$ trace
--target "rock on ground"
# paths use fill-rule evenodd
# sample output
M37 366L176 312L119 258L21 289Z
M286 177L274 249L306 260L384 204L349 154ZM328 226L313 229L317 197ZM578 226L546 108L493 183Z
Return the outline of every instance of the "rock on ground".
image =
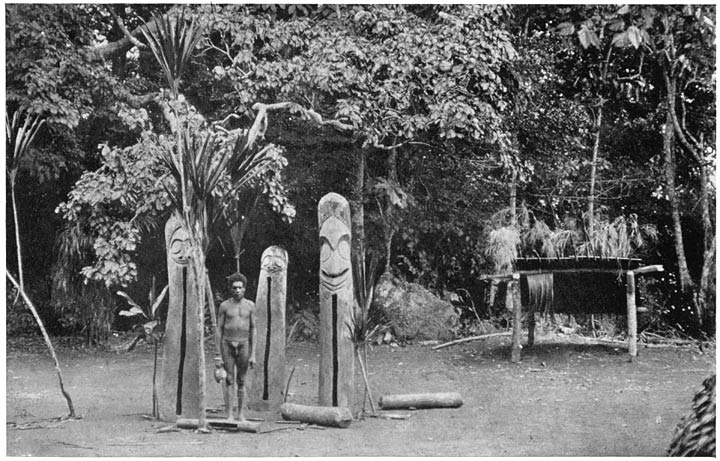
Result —
M459 316L452 304L439 298L418 284L404 282L389 274L383 274L374 289L373 308L378 310L391 325L396 338L403 340L448 340L454 337L452 327L456 325Z

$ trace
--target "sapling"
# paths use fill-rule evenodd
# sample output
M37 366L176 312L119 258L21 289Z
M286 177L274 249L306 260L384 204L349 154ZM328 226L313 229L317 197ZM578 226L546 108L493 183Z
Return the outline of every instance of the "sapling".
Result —
M148 296L148 307L142 307L131 298L128 294L123 291L118 291L117 294L124 298L131 307L129 310L121 310L118 315L130 317L142 316L144 320L138 333L132 343L128 346L127 351L131 351L141 340L148 340L153 344L154 350L153 375L152 382L152 418L159 418L157 390L156 384L158 353L158 349L163 337L164 327L158 315L158 309L164 298L168 290L168 285L165 286L158 297L155 297L155 279L153 276L152 287Z

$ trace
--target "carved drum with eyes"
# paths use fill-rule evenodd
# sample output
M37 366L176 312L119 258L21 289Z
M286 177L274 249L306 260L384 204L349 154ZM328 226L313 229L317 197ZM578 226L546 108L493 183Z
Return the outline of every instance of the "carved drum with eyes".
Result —
M351 277L351 254L350 231L347 225L335 216L330 216L323 224L320 230L320 280L322 287L326 289L330 292L336 292L345 286Z
M168 307L164 339L163 351L158 388L158 407L161 419L174 422L177 417L197 418L199 413L199 357L196 346L201 334L198 324L198 285L192 268L191 247L188 234L182 225L182 220L174 213L167 222L165 228L165 241L167 252L168 290Z
M182 226L178 226L171 234L168 245L168 251L169 255L174 262L180 265L185 266L190 262L191 252L189 237L188 233Z
M271 246L264 251L261 257L261 267L255 304L255 316L257 337L256 342L256 366L249 371L247 391L249 407L259 411L278 411L285 399L285 387L287 383L285 375L286 360L285 351L285 326L288 254L284 249L278 246Z
M353 285L351 262L351 225L349 205L345 198L335 193L329 193L320 200L318 207L320 250L319 290L320 310L320 327L319 336L321 347L319 382L319 405L324 406L352 406L354 366L353 345L350 336L350 327L352 323Z

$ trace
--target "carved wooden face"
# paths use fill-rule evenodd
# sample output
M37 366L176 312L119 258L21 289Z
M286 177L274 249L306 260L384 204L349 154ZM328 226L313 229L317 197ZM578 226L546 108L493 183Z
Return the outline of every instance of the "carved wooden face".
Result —
M180 225L173 233L170 240L168 251L173 261L180 265L187 265L190 261L191 251L189 237L186 231Z
M351 238L350 231L346 224L334 216L330 216L322 225L320 232L320 279L321 285L329 291L334 292L345 286L351 276Z
M270 248L263 253L261 261L261 269L266 271L269 273L277 273L286 270L287 264L287 257L284 251L278 248Z

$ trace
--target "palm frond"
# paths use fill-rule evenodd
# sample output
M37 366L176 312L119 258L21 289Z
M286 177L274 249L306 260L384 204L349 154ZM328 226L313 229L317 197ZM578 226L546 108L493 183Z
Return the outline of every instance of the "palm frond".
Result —
M6 125L7 149L6 167L12 183L14 184L15 177L21 161L42 126L46 121L38 115L29 113L25 115L25 110L21 107L13 115L11 124L7 111L5 121ZM24 120L21 128L20 121L24 116Z
M159 64L174 96L179 95L179 85L185 68L203 35L205 27L195 18L188 22L185 15L186 10L182 9L179 15L173 16L154 13L151 27L147 22L141 30L151 51Z

